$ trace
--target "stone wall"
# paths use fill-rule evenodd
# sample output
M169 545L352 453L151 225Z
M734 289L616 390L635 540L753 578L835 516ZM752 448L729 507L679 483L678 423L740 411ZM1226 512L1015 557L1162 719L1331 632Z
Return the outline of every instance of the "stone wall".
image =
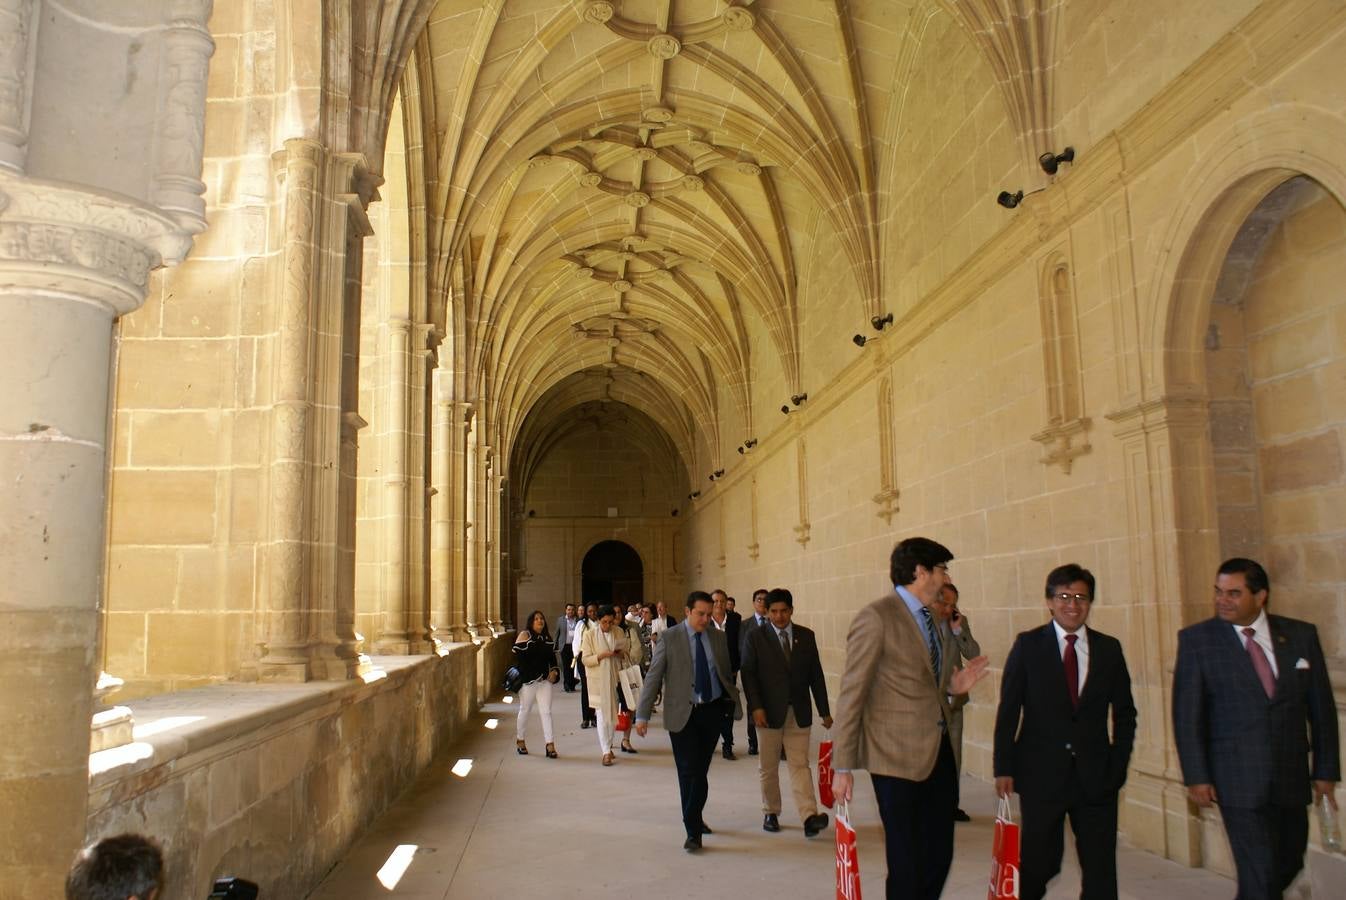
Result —
M263 897L302 898L332 868L355 838L431 763L453 764L439 755L475 721L480 669L494 683L509 641L502 639L483 646L451 645L444 656L380 658L386 677L364 682L206 687L131 703L137 720L137 743L92 756L88 840L129 830L153 835L163 843L166 857L165 897L206 897L213 879L230 873L259 883Z

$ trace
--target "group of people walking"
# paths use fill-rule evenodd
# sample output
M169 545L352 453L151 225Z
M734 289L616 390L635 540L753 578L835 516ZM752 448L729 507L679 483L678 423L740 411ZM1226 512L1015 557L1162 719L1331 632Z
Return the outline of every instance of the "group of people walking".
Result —
M529 709L540 709L549 756L553 756L548 677L582 691L583 727L597 726L604 765L611 765L614 713L643 737L659 702L676 765L687 851L699 850L712 830L704 820L709 767L718 743L725 758L733 760L733 721L748 717L749 754L758 756L764 831L781 831L780 761L784 758L805 836L825 830L829 817L818 809L808 751L815 707L825 729L834 721L815 634L793 620L794 598L788 589L754 591L752 615L740 616L724 591L689 593L682 622L654 607L567 609L552 642L542 613L533 613L514 647L538 685L538 703L524 696L519 712L519 753ZM1190 799L1198 808L1218 804L1236 863L1240 900L1279 899L1304 865L1310 801L1335 811L1340 771L1336 709L1323 652L1312 624L1267 613L1270 579L1258 562L1232 558L1218 568L1212 618L1180 631L1171 708L1178 754ZM835 715L833 793L844 802L853 796L855 770L868 770L884 828L888 898L938 898L952 863L955 821L967 819L958 802L963 704L988 667L950 577L951 551L919 536L897 543L888 562L894 590L858 611L851 622ZM1075 835L1085 900L1117 898L1118 793L1126 782L1138 721L1122 642L1087 625L1098 591L1094 574L1074 563L1053 568L1044 581L1048 623L1018 634L1004 663L994 730L994 786L1001 797L1019 796L1022 817L1020 899L1039 900L1061 867L1067 818ZM617 671L638 665L644 680L634 710L617 689Z

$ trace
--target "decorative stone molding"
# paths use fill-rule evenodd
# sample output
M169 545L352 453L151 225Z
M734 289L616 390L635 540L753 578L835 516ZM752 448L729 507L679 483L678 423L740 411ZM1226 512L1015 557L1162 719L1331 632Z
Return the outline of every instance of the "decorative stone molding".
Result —
M597 0L597 2L590 2L584 12L584 19L593 24L605 24L614 18L615 10L613 4L604 0Z
M731 6L722 14L721 19L727 30L741 32L752 30L755 26L755 15L749 10L740 6Z
M762 170L760 166L753 162L744 160L736 162L734 166L736 171L741 174L754 177L760 175Z
M30 87L34 57L32 15L38 6L28 0L0 0L0 167L16 172L23 171L26 158L31 97Z
M582 185L589 188L596 188L602 185L603 181L603 177L600 173L591 171L585 173L580 176L579 180Z
M760 544L755 542L747 546L747 553L750 559L755 562L760 557Z
M661 33L650 38L647 43L647 50L654 58L662 60L669 60L677 56L682 47L681 43L675 36L665 33Z
M679 180L680 185L683 190L691 192L701 191L705 185L704 179L696 175L688 175Z
M807 544L810 539L811 523L804 522L792 527L796 535L795 540L802 546Z
M1042 430L1032 435L1032 440L1043 445L1045 452L1039 462L1048 465L1060 465L1065 475L1070 473L1074 459L1089 452L1091 448L1086 436L1092 422L1088 417L1082 417L1063 422L1050 424Z
M651 201L650 195L642 191L632 191L625 195L624 202L629 206L635 208L642 208L648 205Z
M877 515L887 524L891 525L892 517L900 510L897 503L900 493L897 488L886 488L870 498L878 506Z
M666 107L656 106L645 109L642 115L644 120L655 123L666 123L672 120L674 116L674 111Z
M164 213L125 199L64 183L24 178L0 171L0 266L7 270L9 278L51 290L61 273L72 279L69 287L83 298L105 303L116 317L131 312L144 302L150 269L180 262L191 247L192 233Z
M212 6L211 0L176 0L172 9L172 22L163 37L159 113L156 123L153 201L193 234L203 231L206 225L204 200L205 184L201 181L207 72L214 45L206 26Z

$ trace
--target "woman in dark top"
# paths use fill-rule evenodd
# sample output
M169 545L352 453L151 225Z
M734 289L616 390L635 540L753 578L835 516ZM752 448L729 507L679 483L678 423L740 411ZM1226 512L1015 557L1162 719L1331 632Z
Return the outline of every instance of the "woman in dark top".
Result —
M516 729L516 752L520 755L527 755L525 736L528 718L535 703L538 708L546 744L546 757L556 759L551 711L552 685L559 677L559 671L555 666L555 654L545 615L540 611L533 611L528 618L528 628L520 631L512 648L515 665L522 675L523 685L520 691L520 701Z

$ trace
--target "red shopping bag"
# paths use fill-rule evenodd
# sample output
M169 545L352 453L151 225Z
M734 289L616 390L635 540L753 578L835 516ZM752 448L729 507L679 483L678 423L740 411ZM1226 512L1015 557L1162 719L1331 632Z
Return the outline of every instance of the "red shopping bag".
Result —
M1020 895L1020 826L1013 822L1009 799L1001 797L994 827L992 862L987 900L1017 900Z
M836 820L836 900L861 900L861 891L856 842L856 833L850 825L848 804L844 803L837 809Z
M833 808L835 800L832 787L833 771L831 763L832 747L832 741L829 734L824 737L819 746L818 771L819 792L820 800L825 807Z
M622 732L629 730L632 726L631 713L626 710L621 710L617 716L615 726L615 731Z

